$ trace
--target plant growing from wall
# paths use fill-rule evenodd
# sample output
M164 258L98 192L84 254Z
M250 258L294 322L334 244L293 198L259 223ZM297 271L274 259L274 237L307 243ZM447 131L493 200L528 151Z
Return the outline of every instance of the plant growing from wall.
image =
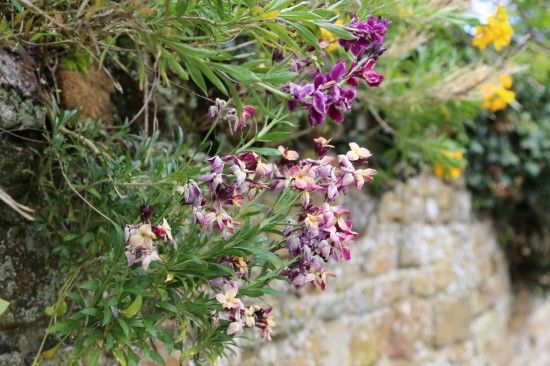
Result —
M373 180L376 171L367 167L371 152L352 142L343 154L332 154L330 141L321 137L314 140L315 154L303 159L298 152L277 144L297 128L296 117L305 111L312 127L329 121L342 124L356 97L356 88L362 83L376 88L384 78L373 68L383 52L388 20L344 13L346 2L320 3L311 9L309 2L239 0L227 2L191 1L55 2L43 3L19 0L3 6L2 29L4 40L33 52L45 68L54 64L80 73L95 66L111 77L116 88L122 88L116 77L122 73L135 80L142 92L143 105L136 114L113 126L58 107L59 98L53 96L44 136L48 144L39 176L44 206L35 229L53 246L67 275L56 302L45 310L51 321L33 364L45 356L46 335L57 336L57 344L47 355L64 346L73 347L69 363L97 364L103 353L123 364L136 364L142 356L163 363L157 344L162 343L169 351L178 350L180 360L211 361L228 354L245 328L258 328L263 338L270 339L274 322L271 309L260 301L263 295L273 293L272 281L286 280L296 287L311 285L324 289L330 276L326 266L329 261L350 260L350 245L357 234L353 230L349 211L337 205L335 200ZM173 140L163 135L153 97L161 86L186 88L208 102L209 129L195 142L188 131L179 129ZM343 49L339 61L327 58L320 39L327 30ZM131 131L139 118L143 122L139 135Z

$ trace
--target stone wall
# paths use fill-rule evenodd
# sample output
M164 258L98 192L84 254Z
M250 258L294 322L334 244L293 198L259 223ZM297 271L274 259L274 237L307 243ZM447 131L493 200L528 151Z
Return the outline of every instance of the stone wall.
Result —
M46 321L44 308L55 301L57 288L62 276L56 269L56 258L50 252L50 245L37 238L34 234L32 223L17 213L0 199L0 297L10 302L9 310L0 317L0 366L22 365L34 356L39 346ZM41 93L38 81L35 77L33 59L22 53L13 52L0 46L0 190L17 202L38 210L39 206L35 172L39 170L40 154L46 144L41 141L41 132L33 129L41 127L44 121L46 110L39 101Z
M293 291L272 301L278 320L274 341L245 348L233 365L291 365L295 366L326 365L495 365L494 349L503 339L509 321L511 297L505 262L490 223L481 221L471 213L471 196L464 190L427 175L422 175L396 187L376 201L367 197L353 197L354 213L363 212L356 220L364 224L364 235L354 245L351 262L333 267L337 277L331 280L325 292L309 289Z

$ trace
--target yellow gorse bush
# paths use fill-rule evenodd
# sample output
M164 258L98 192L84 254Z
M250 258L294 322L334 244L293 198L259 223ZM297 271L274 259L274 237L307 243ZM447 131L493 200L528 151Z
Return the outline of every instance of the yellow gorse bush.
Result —
M441 163L436 163L434 166L434 173L437 177L445 179L457 179L461 175L463 170L465 166L465 162L463 158L464 154L462 151L445 151L444 154L447 157L458 162L458 164L454 166L447 167Z
M513 29L509 22L506 8L502 4L498 4L496 13L488 18L487 25L477 26L475 30L476 34L472 42L474 46L484 50L491 42L497 51L510 44L513 31Z
M504 109L508 105L512 103L515 99L515 93L511 89L513 81L511 75L507 74L500 75L500 84L488 84L481 86L481 90L483 94L483 103L482 105L484 109L488 109L494 112Z

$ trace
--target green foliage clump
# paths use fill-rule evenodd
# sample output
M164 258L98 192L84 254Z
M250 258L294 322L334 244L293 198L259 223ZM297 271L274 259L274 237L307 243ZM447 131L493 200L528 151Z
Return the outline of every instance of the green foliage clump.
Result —
M501 240L508 253L514 277L533 280L540 285L549 286L547 275L550 263L549 227L550 219L550 188L548 184L550 177L550 110L548 102L550 98L550 88L544 87L538 88L527 81L521 81L515 88L521 108L517 111L509 111L495 115L487 113L480 115L469 129L471 140L468 153L467 183L474 193L475 203L480 210L490 212L496 223L501 234Z
M531 1L519 1L516 9L519 21L514 25L519 37L528 36L525 51L516 55L516 62L528 66L527 71L513 78L517 102L513 107L494 113L485 112L479 115L468 129L470 141L468 149L468 167L466 175L468 185L473 192L476 205L480 210L490 213L494 219L500 234L500 240L506 250L511 266L511 272L516 279L547 288L550 284L549 272L550 268L550 188L548 184L550 177L550 78L550 63L547 56L550 49L548 34L549 18L543 2Z
M52 320L48 332L75 343L75 351L71 362L86 360L87 364L95 364L102 352L111 353L120 363L136 364L140 358L135 351L160 363L164 362L150 340L161 341L170 351L183 341L186 347L180 359L201 358L212 361L228 353L235 344L234 337L225 333L226 327L213 324L213 313L222 310L221 306L205 289L209 281L222 277L236 278L235 271L220 262L220 258L246 257L251 273L239 290L239 296L254 299L273 292L269 285L288 263L271 252L284 238L281 231L295 202L296 195L284 192L269 207L260 200L254 200L240 208L237 218L243 223L236 234L227 241L214 235L201 235L200 226L194 225L191 207L181 205L182 195L175 188L204 171L204 156L182 138L175 144L159 141L158 136L147 138L133 135L126 129L107 133L101 125L72 113L60 112L52 117L53 123L41 176L41 187L48 212L38 223L36 229L44 235L43 240L55 243L53 250L60 258L67 279L59 292L58 301L46 310ZM145 274L140 266L129 267L124 251L124 224L140 222L140 206L143 202L155 209L149 221L156 224L168 217L173 227L172 235L179 244L178 248L168 245L162 247L163 265L153 264ZM169 319L177 325L171 331L158 327ZM73 129L69 135L66 128L70 123Z

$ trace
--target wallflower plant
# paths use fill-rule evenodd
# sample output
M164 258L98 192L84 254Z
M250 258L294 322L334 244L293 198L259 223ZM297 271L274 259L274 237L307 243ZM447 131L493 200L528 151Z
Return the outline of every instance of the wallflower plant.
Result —
M226 28L257 23L251 38L261 46L277 49L279 44L258 28L273 30L284 42L283 52L261 49L258 54L272 56L272 69L244 60L250 56L228 55L234 50L211 50L200 42L215 27L197 28L191 43L169 37L157 43L155 64L144 68L169 84L168 70L183 78L187 75L202 93L216 95L205 114L210 126L198 144L179 129L176 143L162 141L159 130L139 136L130 132L131 123L109 129L74 112L61 111L52 103L49 129L44 131L48 144L41 181L45 199L53 209L39 223L48 240L60 243L54 248L68 274L55 304L51 305L48 333L57 337L58 346L73 347L70 363L97 364L102 354L115 358L121 364L135 364L143 357L163 363L157 344L180 352L180 361L212 362L230 352L246 328L257 328L262 338L270 340L276 323L272 309L260 301L261 296L274 293L272 281L286 281L296 288L312 285L324 290L331 275L327 264L350 259L353 239L358 235L352 228L352 213L337 204L352 189L362 189L377 173L367 166L370 151L352 142L343 154L334 153L330 140L321 137L314 139L315 156L305 158L297 151L274 142L287 134L281 128L295 125L298 105L309 109L311 125L323 124L326 115L341 124L352 105L360 79L370 86L378 86L384 78L373 69L384 49L383 40L389 22L370 16L365 22L352 15L350 23L335 20L335 7L305 13L303 2L287 8L284 2L273 1L253 11L234 10L243 17L227 20L222 38L232 33ZM329 30L350 60L341 59L322 72L321 29ZM188 14L192 11L178 2L174 9L146 8L138 15L165 11ZM182 15L182 21L210 24L203 15ZM146 39L144 52L150 51L146 30L131 29L134 37ZM227 126L230 135L242 137L237 143L227 142L219 132ZM77 37L79 27L66 20L65 33ZM138 81L148 80L139 68ZM44 341L34 361L38 365ZM60 25L46 22L45 27Z

